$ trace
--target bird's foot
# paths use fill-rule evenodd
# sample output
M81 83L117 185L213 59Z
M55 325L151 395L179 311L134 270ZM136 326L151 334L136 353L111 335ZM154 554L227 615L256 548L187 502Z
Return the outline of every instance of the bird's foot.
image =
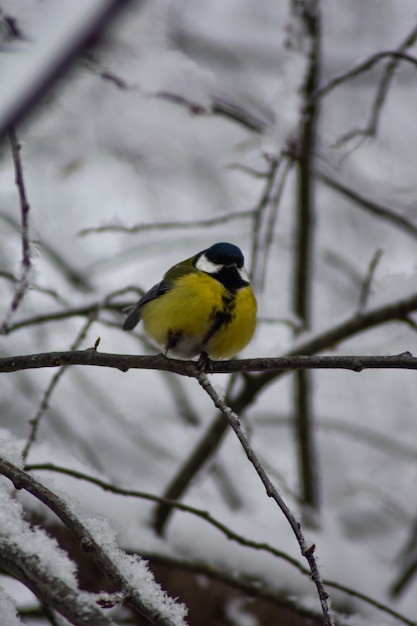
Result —
M212 369L212 362L207 352L203 351L201 353L197 362L197 367L200 373L209 373Z

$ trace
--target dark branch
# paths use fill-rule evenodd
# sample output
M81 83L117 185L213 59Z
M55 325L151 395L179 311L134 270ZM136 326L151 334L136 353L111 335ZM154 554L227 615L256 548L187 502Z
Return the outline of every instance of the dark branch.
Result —
M83 229L77 233L81 236L106 232L121 233L133 233L154 231L163 230L176 230L192 228L192 229L200 227L203 228L214 226L238 219L244 219L253 215L254 210L250 209L245 211L231 212L211 218L199 220L181 221L143 223L130 226L125 226L117 224L111 224Z
M300 524L271 481L268 475L252 447L241 426L237 415L217 394L208 379L206 374L200 374L198 378L199 383L212 400L214 404L221 412L236 435L248 459L253 466L261 481L266 491L266 493L279 507L290 525L299 545L302 556L306 558L310 569L313 582L315 583L322 609L323 617L325 626L334 626L334 621L330 607L329 601L329 597L325 589L316 558L315 553L315 546L307 543Z
M107 552L96 540L87 528L74 513L66 502L25 471L17 467L2 457L0 457L0 473L7 477L13 484L16 489L24 489L46 505L55 514L74 536L83 550L90 552L100 569L114 585L115 589L123 591L125 603L138 613L147 616L151 622L163 626L173 626L173 622L167 617L160 614L158 609L142 601L140 589L133 588L128 578L123 572L112 560Z
M417 310L417 293L409 298L380 307L361 315L356 315L344 322L300 344L288 353L285 358L301 355L312 355L327 349L334 349L335 345L361 332L390 321L399 320L405 324L411 312ZM195 477L213 455L221 443L227 430L227 425L222 414L218 414L214 419L203 436L186 459L182 466L165 491L165 496L171 499L178 499L184 494ZM265 371L257 376L246 376L244 385L237 397L227 399L228 404L238 413L242 415L246 408L252 404L264 387L278 380L285 370ZM165 505L159 505L156 510L154 517L156 530L162 534L172 509ZM237 361L231 361L228 365L238 368L244 365ZM330 365L329 356L319 362ZM290 363L301 362L297 361L287 361L287 366Z
M211 114L220 115L238 123L249 130L259 133L263 132L268 125L272 120L262 119L240 105L219 96L211 95L211 108L207 108L197 102L194 102L188 99L183 95L171 92L162 91L155 94L158 97L180 105L186 107L191 114L196 115L207 115Z
M18 543L2 535L0 530L0 565L1 569L28 587L43 604L54 609L75 626L88 626L92 624L96 626L115 626L115 622L109 617L104 614L91 598L87 598L85 593L71 587L63 580L48 572L48 566L42 562L42 555L30 555L20 547Z
M122 3L118 0L108 0L98 5L96 10L84 24L78 24L77 31L72 33L72 40L63 40L61 49L55 50L54 56L49 59L45 67L40 68L31 83L26 85L19 98L7 109L3 113L0 120L0 141L8 130L19 122L30 112L53 85L66 71L86 46L90 44L98 36L109 21L127 2Z
M21 275L19 280L8 312L3 322L0 327L0 334L6 334L8 330L9 322L13 314L19 307L29 287L29 276L31 267L29 235L29 215L30 207L27 197L23 174L23 168L21 158L21 146L18 140L14 127L9 128L9 137L15 173L15 183L18 191L20 207L21 221L20 225L22 246L22 264Z
M371 69L382 60L387 59L387 58L405 61L413 65L417 68L417 58L411 56L403 52L394 50L389 50L376 53L348 70L340 73L335 76L315 91L312 96L312 100L322 98L338 86L343 83L354 78Z
M152 493L122 488L113 484L77 470L56 465L51 462L25 465L25 471L47 471L60 473L95 485L105 491L124 496L142 499L149 501L166 503L183 512L189 513L198 517L216 528L225 535L228 539L246 547L266 552L289 563L303 574L308 576L312 573L296 559L284 552L264 542L253 541L233 530L214 517L207 511L175 501L169 501ZM361 600L395 617L400 621L411 626L417 626L412 622L387 606L358 591L325 578L324 583L329 587L333 587ZM372 440L380 438L383 446L391 448L395 443L384 439L377 433L366 431L364 436ZM148 560L165 563L164 559L168 557L152 554L141 554ZM188 570L189 564L181 559L172 564L177 568ZM415 459L417 455L402 446L397 452L401 455L411 453L411 458ZM355 437L363 436L363 429L358 432L352 431ZM212 569L212 565L201 564L202 569ZM282 597L280 593L277 599L279 605ZM255 583L255 589L259 589L259 585ZM336 427L340 427L339 421ZM347 431L350 432L350 424ZM270 595L269 599L274 601ZM324 424L319 422L319 426Z
M23 370L56 367L75 365L107 367L126 372L130 369L137 369L156 370L170 372L189 377L197 377L200 372L199 364L195 361L185 361L169 358L162 354L152 356L128 355L97 352L93 347L86 350L42 353L10 357L0 358L0 372L15 372ZM315 369L344 369L357 372L367 369L417 369L417 358L408 352L396 355L364 356L327 356L291 355L280 357L271 357L210 362L210 373L258 372L262 372L269 377L288 371Z
M351 200L360 208L378 217L391 223L401 229L414 238L417 238L417 226L409 220L396 212L392 209L378 203L362 195L358 192L338 181L323 173L318 173L319 179L328 186Z

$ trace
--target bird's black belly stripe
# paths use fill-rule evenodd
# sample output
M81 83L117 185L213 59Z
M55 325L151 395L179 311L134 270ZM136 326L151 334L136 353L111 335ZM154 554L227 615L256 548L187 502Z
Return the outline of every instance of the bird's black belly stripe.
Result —
M166 350L167 352L171 350L175 350L175 349L181 341L183 337L183 332L179 331L175 331L169 330L167 339Z
M206 334L203 339L203 344L207 344L214 335L220 330L222 326L227 325L231 322L233 310L235 306L235 293L229 293L222 296L223 310L214 309L212 314L213 322L211 326Z

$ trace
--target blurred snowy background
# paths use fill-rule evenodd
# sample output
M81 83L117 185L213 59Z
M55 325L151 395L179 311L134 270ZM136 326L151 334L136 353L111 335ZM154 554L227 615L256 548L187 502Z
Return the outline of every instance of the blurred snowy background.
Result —
M417 96L416 65L400 62L382 106L374 137L339 140L348 132L366 127L388 58L320 98L312 189L314 200L310 329L295 337L294 284L297 178L295 165L285 178L276 221L268 222L273 209L270 201L258 233L253 220L266 186L265 173L299 131L310 42L295 11L302 2L192 0L128 3L92 47L83 53L16 129L22 148L32 247L31 287L10 323L10 333L0 338L1 357L70 349L95 310L111 293L130 287L148 289L173 264L218 241L232 241L243 249L247 267L253 271L260 315L256 336L242 356L275 356L357 314L361 290L376 252L381 249L366 307L371 309L415 293L417 218L416 212ZM316 544L322 575L373 597L412 620L417 616L416 577L393 599L389 589L404 570L403 552L416 524L417 429L415 372L377 369L356 374L346 371L317 371L311 376L309 409L314 417L319 524L306 532ZM5 374L0 378L0 426L14 434L23 450L30 432L30 420L41 411L36 441L29 451L27 463L53 463L98 476L118 486L162 495L215 417L215 409L194 380L150 371L74 367L65 370L48 396L55 370L44 369ZM75 478L49 473L57 485L76 497L84 511L106 517L117 528L119 545L140 554L198 562L252 581L317 612L315 586L286 562L228 541L222 533L190 514L175 512L162 539L151 528L154 504L110 494ZM273 545L301 561L296 542L281 512L271 504L235 438L230 433L194 481L182 501L204 509L246 537ZM397 49L410 38L406 53L415 57L417 10L414 0L326 0L322 4L320 85L378 52ZM244 415L252 443L293 510L300 512L297 448L293 427L294 403L293 375L286 375L262 391ZM1 0L0 5L0 80L7 98L20 87L16 70L31 62L32 48L57 37L67 22L66 13L82 11L83 2L63 2L59 13L51 0ZM7 315L22 263L19 202L7 137L0 147L0 322ZM100 309L77 347L90 348L100 335L100 352L155 354L140 332L123 334L120 306L137 300L132 288L110 300L118 307ZM416 350L416 328L400 322L379 326L332 347L330 354L392 354ZM336 609L351 615L342 623L379 625L401 623L364 603L329 589ZM206 623L243 625L264 624L236 601L229 600L225 619ZM0 583L21 606L35 601L4 576ZM229 377L213 376L217 389L227 389ZM21 496L26 508L37 511L35 499ZM18 37L5 19L12 16ZM48 623L26 617L25 624ZM262 250L267 252L262 277Z

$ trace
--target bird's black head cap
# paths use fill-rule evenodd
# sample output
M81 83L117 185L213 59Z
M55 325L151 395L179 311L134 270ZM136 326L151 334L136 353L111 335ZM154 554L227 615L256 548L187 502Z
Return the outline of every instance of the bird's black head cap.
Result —
M232 266L234 265L238 268L242 268L244 264L244 257L239 247L233 244L225 242L219 242L204 251L204 253L208 260L216 264L228 266Z

